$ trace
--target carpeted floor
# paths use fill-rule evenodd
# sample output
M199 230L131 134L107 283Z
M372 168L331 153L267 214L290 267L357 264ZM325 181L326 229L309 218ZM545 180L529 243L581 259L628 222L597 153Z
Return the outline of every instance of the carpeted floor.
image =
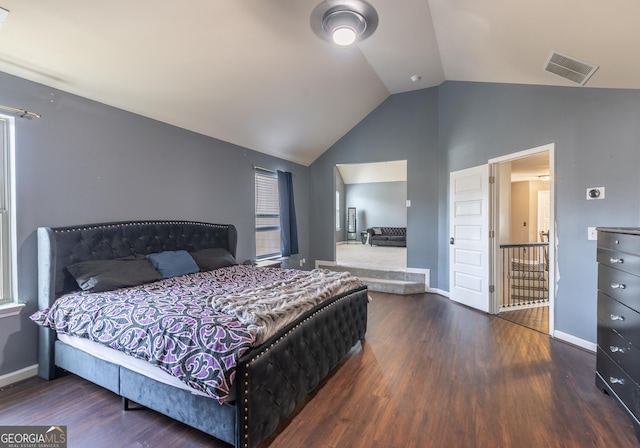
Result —
M406 269L406 247L369 246L368 244L354 243L348 243L336 244L336 262L341 265L378 268L387 269Z

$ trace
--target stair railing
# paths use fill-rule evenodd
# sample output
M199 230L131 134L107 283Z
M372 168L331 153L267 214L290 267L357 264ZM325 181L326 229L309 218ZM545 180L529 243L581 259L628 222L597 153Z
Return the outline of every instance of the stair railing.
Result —
M512 244L500 245L501 285L500 311L530 308L549 305L549 279L548 275L549 267L548 251L549 242L542 243Z

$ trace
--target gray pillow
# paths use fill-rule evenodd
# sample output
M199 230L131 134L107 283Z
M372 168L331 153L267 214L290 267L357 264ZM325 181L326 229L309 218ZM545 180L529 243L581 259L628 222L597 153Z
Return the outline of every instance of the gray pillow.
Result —
M183 250L179 250L177 251L166 251L147 255L147 259L150 261L154 268L158 270L163 279L199 272L199 268L195 261L187 251Z
M76 281L81 289L85 291L98 292L107 291L125 287L135 286L159 280L162 278L160 274L143 255L133 255L128 257L109 260L92 260L80 262L70 265L66 268Z
M221 248L211 248L189 253L193 258L199 267L201 271L209 271L223 267L237 265L236 261L232 254L225 249Z

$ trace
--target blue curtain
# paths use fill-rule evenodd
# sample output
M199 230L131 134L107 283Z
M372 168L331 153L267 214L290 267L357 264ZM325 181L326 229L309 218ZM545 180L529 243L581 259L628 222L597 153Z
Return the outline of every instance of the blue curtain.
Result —
M279 198L281 234L281 248L282 256L284 257L299 253L298 244L298 238L294 199L292 175L290 172L285 172L277 170Z

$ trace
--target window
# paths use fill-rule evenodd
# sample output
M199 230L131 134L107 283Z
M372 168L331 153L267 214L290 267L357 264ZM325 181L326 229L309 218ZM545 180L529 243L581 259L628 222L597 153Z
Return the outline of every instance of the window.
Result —
M0 305L12 304L16 298L14 291L15 281L14 232L15 223L13 213L14 182L13 175L14 170L13 163L13 140L14 118L0 115L0 295Z
M278 180L275 173L264 169L255 168L255 208L256 230L256 260L278 257L281 255L281 241L280 214L278 190Z

